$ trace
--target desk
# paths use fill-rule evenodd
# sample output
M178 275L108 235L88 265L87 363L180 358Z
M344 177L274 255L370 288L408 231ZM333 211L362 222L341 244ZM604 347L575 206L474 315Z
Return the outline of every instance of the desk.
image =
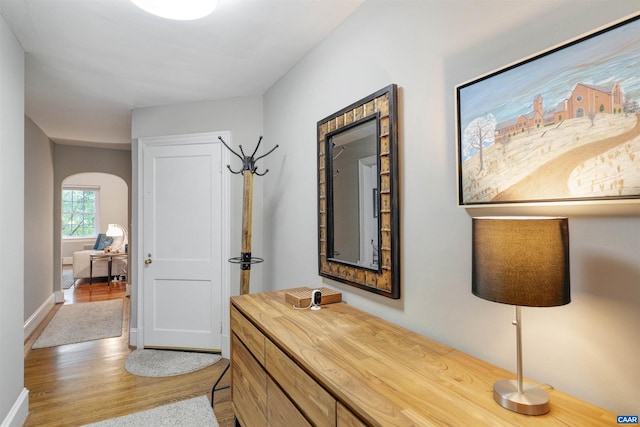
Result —
M98 253L96 254L90 254L90 286L92 285L93 279L93 265L94 261L108 261L108 287L111 283L112 271L112 267L113 259L126 259L128 255L127 253Z
M284 291L235 296L231 298L231 398L235 415L243 427L288 425L305 426L454 426L610 426L616 424L616 415L557 390L545 388L550 396L550 413L539 416L526 416L504 409L494 401L492 386L495 381L507 378L516 378L514 374L343 303L325 305L318 311L293 309L290 304L286 304Z

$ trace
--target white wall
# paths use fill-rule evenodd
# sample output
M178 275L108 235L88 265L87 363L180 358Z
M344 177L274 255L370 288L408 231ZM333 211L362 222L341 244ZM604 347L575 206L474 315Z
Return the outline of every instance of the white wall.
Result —
M23 324L24 300L23 290L24 284L24 169L24 51L0 15L0 213L0 426L20 426L28 414L28 393L24 386Z
M265 286L271 289L329 285L340 290L348 303L515 372L515 331L511 324L513 308L475 298L471 293L471 213L456 207L456 180L454 86L639 10L637 1L545 1L525 2L490 0L428 1L368 1L263 96L265 139L279 142L280 147L267 162L273 172L264 179L264 250L275 262L265 264ZM572 303L568 306L544 309L524 308L524 375L621 414L640 413L640 329L640 214L595 216L587 209L570 210L560 207L544 212L570 216ZM402 299L394 301L317 276L316 121L391 83L399 84L399 123Z

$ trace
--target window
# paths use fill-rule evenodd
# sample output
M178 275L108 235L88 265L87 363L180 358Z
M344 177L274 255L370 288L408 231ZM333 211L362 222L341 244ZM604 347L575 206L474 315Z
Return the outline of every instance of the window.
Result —
M85 188L87 187L64 187L62 193L62 238L69 238L95 237L99 228L98 213L99 191L99 187Z

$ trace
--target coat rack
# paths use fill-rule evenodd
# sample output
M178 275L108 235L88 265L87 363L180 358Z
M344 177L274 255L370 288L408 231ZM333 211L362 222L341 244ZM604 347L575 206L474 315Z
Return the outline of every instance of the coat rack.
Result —
M228 259L229 262L240 264L241 268L241 279L240 284L241 294L248 294L250 289L250 270L252 264L260 263L264 261L262 258L252 257L251 251L252 211L253 175L263 176L270 171L267 169L262 173L257 172L256 162L272 153L279 146L277 145L265 154L255 158L263 137L260 136L256 147L250 156L245 155L242 145L239 145L241 155L231 149L220 135L218 138L228 150L243 161L242 169L235 171L228 164L227 167L232 174L242 174L244 178L243 191L242 243L241 256ZM228 364L214 384L211 393L211 406L214 407L214 392L228 388L230 386L217 387L219 383L231 365Z
M219 140L223 143L225 147L242 160L243 164L242 169L235 171L228 164L227 167L233 174L242 174L244 178L243 189L243 206L242 229L242 240L241 257L230 258L228 262L240 264L241 268L241 280L240 284L241 294L248 294L250 287L250 273L251 265L265 261L262 258L252 257L251 251L252 221L252 204L253 182L253 175L263 176L270 171L267 169L262 173L257 172L256 162L272 153L279 146L277 145L263 155L255 158L263 137L261 135L253 152L250 156L245 155L242 145L239 145L241 155L231 149L219 135Z

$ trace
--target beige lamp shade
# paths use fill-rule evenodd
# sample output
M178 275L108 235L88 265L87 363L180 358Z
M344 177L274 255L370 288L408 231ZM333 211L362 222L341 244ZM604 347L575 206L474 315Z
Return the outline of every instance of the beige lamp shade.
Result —
M490 301L519 306L547 307L564 305L570 303L569 241L568 222L566 218L530 217L473 217L472 270L472 294Z

